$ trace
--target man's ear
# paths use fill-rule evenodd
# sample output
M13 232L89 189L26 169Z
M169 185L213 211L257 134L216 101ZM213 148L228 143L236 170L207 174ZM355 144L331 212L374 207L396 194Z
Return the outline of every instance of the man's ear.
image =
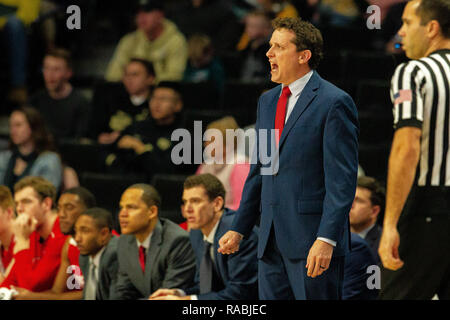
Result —
M153 75L149 75L147 78L146 83L149 87L153 85L155 81L155 76Z
M177 101L174 111L177 113L181 111L183 107L183 101L182 103L181 99Z
M107 244L106 243L111 231L110 230L108 227L103 227L100 231L99 243L103 246Z
M372 207L372 213L373 215L378 216L381 210L381 207L378 205L376 205Z
M220 196L216 197L213 201L214 207L214 212L218 212L223 209L224 203L224 199Z
M310 50L304 50L300 52L299 57L299 64L307 64L310 59L311 59L312 55L312 54Z
M429 38L432 39L441 34L441 28L437 20L432 20L430 21L429 21L426 27L427 29L427 33Z
M16 215L15 211L13 207L8 207L6 210L6 212L8 219L13 220L15 219Z
M153 205L148 208L149 212L149 218L153 220L154 219L158 217L158 207L155 205Z
M53 200L49 197L47 197L43 199L42 203L45 207L47 212L48 211L51 210L53 205Z

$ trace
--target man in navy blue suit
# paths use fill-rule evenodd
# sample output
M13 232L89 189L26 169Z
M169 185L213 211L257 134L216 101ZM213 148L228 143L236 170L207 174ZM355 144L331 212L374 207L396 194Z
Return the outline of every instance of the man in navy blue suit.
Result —
M218 241L230 228L234 218L235 212L224 207L225 199L225 188L218 178L210 174L202 174L188 177L184 184L184 190L182 198L183 208L183 214L186 218L190 229L190 240L196 256L196 267L195 286L184 291L177 289L158 289L149 299L160 300L235 300L243 299L249 300L258 299L257 278L257 240L256 227L250 233L249 237L242 241L239 252L229 255L218 254Z
M226 254L232 254L239 250L240 242L249 236L253 226L260 217L258 252L258 279L260 299L341 299L345 253L349 251L350 235L348 217L356 189L358 161L358 141L359 127L356 107L350 96L330 83L322 79L315 70L321 60L323 43L320 31L309 23L295 18L280 18L273 21L274 29L267 54L271 67L271 81L282 84L260 96L256 126L258 135L255 154L257 161L253 161L244 188L240 205L230 230L221 238L219 252ZM275 149L271 156L277 164L267 162L265 152ZM264 135L274 129L280 135ZM269 165L273 170L273 174L267 174Z

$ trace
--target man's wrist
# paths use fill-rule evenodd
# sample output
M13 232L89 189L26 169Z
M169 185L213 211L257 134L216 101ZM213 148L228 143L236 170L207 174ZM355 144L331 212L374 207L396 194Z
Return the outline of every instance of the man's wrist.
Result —
M337 242L327 238L321 237L317 237L317 240L320 240L329 244L333 246L334 247L336 247Z

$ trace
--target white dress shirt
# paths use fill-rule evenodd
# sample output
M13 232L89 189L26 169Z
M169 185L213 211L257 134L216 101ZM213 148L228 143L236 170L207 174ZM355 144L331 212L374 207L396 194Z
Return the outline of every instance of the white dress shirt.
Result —
M142 243L138 240L136 239L137 244L138 248L141 246L142 246L146 249L145 250L146 255L147 255L150 245L151 241L151 237L153 233L153 230Z
M371 225L367 228L358 233L357 234L364 239L365 239L368 233L375 225L375 223Z

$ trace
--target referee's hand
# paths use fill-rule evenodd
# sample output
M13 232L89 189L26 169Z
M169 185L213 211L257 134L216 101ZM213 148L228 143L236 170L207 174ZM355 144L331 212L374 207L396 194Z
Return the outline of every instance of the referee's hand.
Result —
M404 262L400 259L398 250L400 242L400 237L398 231L396 227L384 227L380 241L378 252L383 265L386 268L394 271L399 269L403 266Z

